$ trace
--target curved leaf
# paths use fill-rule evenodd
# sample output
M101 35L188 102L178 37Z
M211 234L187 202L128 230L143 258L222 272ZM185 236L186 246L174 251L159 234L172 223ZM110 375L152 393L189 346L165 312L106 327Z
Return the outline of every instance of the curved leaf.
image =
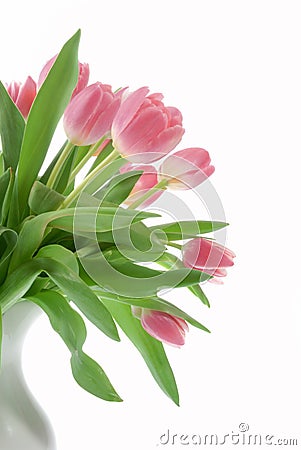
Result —
M56 127L65 109L69 102L78 78L78 58L77 54L80 36L79 30L64 46L58 56L47 77L39 90L35 100L30 111L25 129L22 147L20 153L18 172L18 195L21 213L21 218L24 217L27 207L27 201L32 186L37 177L40 170Z
M79 276L68 267L60 262L50 258L43 258L40 257L33 259L39 266L41 270L45 271L50 278L60 289L80 310L94 325L109 337L115 340L119 341L118 331L110 313L104 305L85 283L83 282Z
M10 271L14 270L16 267L32 257L35 251L37 251L42 242L45 235L46 228L49 226L73 232L74 226L73 224L75 213L78 220L76 232L78 233L81 225L85 231L97 232L97 227L105 226L109 228L109 223L113 222L117 209L105 207L100 208L94 207L78 207L76 208L70 208L44 213L34 218L30 217L25 221L20 232L17 247L14 252L10 266ZM157 216L151 213L132 210L128 211L118 207L118 226L123 220L126 227L131 220L139 221L147 217ZM57 222L60 218L63 223ZM91 221L93 216L93 223Z
M77 259L74 253L60 245L53 244L51 245L45 246L40 249L36 257L47 258L51 258L59 262L60 262L66 266L77 275L79 274L79 268L78 264Z
M99 295L101 299L105 299L121 303L140 307L153 310L162 311L175 316L181 318L185 320L197 328L210 333L210 331L206 327L186 313L174 305L163 299L158 297L132 298L111 295L105 292L100 292Z
M81 350L86 338L86 329L84 321L78 313L72 308L68 302L60 293L49 290L45 290L33 296L25 296L26 299L38 305L47 315L50 321L52 328L58 333L65 343L71 353L78 350Z
M123 304L106 300L104 302L121 328L141 354L154 378L165 394L173 400L175 404L179 405L179 396L175 378L168 360L162 343L150 336L142 327L139 320L133 317L130 306Z
M72 354L71 360L72 372L77 382L87 391L105 400L116 401L121 401L102 368L82 351L86 338L86 329L84 321L78 313L71 307L66 299L59 293L52 291L43 291L33 297L26 298L41 307L48 316L52 327L61 337Z
M111 181L108 186L95 194L97 198L114 204L119 205L125 201L128 196L143 173L143 171L135 170L137 171L133 171L120 174L116 175Z
M2 176L4 172L4 165L3 154L1 150L0 151L0 176Z
M2 345L2 311L0 306L0 375L1 373L1 361Z
M92 359L87 355L81 351L79 352L75 352L72 354L71 361L72 372L75 379L79 385L92 394L98 397L108 401L112 401L121 402L122 400L113 388L109 380L101 367ZM99 382L101 379L101 383Z
M189 290L207 306L210 308L210 303L207 297L199 284L195 284L197 285L189 286Z
M23 297L30 288L35 280L42 270L38 262L34 260L31 260L20 266L13 272L7 276L4 282L0 288L0 304L3 314L13 305L19 300Z
M151 230L159 230L163 231L166 235L169 241L188 239L195 237L201 234L204 234L221 229L229 225L228 223L216 221L196 221L181 221L172 223L160 224L150 227Z
M10 180L11 174L11 169L7 169L0 177L0 209L1 207L0 214L0 223L2 223L2 217L3 203L6 195Z
M6 228L0 226L0 286L5 279L9 263L10 257L14 250L17 244L18 235L15 231L10 229Z
M15 175L12 169L8 169L9 171L9 183L8 183L4 197L2 201L2 207L0 217L0 223L6 224L8 216L10 212L11 211L15 211L16 215L18 218L18 214L17 205L14 204L12 199L14 187L15 177Z
M88 255L81 258L81 263L88 274L98 285L113 293L124 296L131 296L138 298L148 296L156 296L158 291L172 288L189 286L194 285L211 278L211 276L197 270L186 268L164 271L155 270L144 266L132 263L127 261L120 264L107 262L101 253L94 255Z
M54 190L46 186L42 183L38 181L35 181L30 192L28 203L31 210L36 214L40 214L58 209L63 202L65 197Z

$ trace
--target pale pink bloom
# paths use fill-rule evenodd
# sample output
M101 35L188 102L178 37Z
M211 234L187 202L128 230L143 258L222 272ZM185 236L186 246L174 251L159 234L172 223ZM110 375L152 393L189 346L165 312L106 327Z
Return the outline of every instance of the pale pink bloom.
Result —
M140 319L142 327L144 328L146 332L156 339L167 344L178 347L184 345L186 332L189 330L187 323L182 319L164 312L137 307L132 307L132 313L136 318Z
M159 180L168 179L168 186L172 189L180 189L180 190L193 188L197 186L207 179L215 170L214 166L210 165L211 161L208 151L201 148L186 148L186 149L178 151L170 155L164 160L159 169Z
M34 80L29 76L23 84L19 82L13 81L8 85L7 90L9 94L12 99L25 119L27 118L31 107L34 100L36 96L36 84Z
M111 86L97 82L85 88L71 100L65 111L63 123L66 134L71 142L76 145L88 145L93 144L109 133L113 119L120 105L120 98L112 92Z
M182 116L179 110L173 107L167 107L162 103L163 95L158 93L147 95L150 89L143 87L124 96L120 108L114 119L111 132L114 146L122 155L130 161L136 163L149 163L158 160L170 152L180 141L184 132L182 125Z
M223 277L227 275L227 268L234 265L233 258L235 257L235 253L217 242L203 238L195 238L183 245L182 252L183 262L185 266L196 269L213 276L214 277ZM218 279L213 278L210 281L220 284Z
M72 98L78 94L80 92L87 86L89 78L90 71L89 70L89 65L85 63L80 63L79 61L78 66L78 81L77 85L74 90L72 96ZM38 88L40 88L46 78L56 59L58 55L56 55L50 59L45 65L42 70L39 76L38 83Z
M120 169L120 172L123 173L129 172L135 170L143 171L143 173L138 180L131 192L129 196L124 202L125 204L129 206L152 188L157 185L158 181L158 177L156 168L151 165L135 165L128 163ZM154 202L163 192L162 190L158 189L152 196L139 205L139 208L143 208L148 206Z

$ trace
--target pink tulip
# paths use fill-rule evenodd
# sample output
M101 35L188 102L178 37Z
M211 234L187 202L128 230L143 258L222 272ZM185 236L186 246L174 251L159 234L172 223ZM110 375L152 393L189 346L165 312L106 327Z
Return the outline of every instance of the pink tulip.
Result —
M214 277L223 277L227 275L226 268L234 265L233 259L235 256L234 252L214 241L203 238L195 238L183 245L182 250L183 262L185 266L196 269L213 276ZM219 283L218 279L213 278L212 281Z
M185 335L189 328L186 322L182 319L161 311L152 310L136 307L132 307L132 313L136 318L140 319L142 327L144 328L146 332L156 339L167 344L178 347L184 345L185 341Z
M163 94L157 94L147 95L149 91L145 86L127 95L124 95L120 108L114 119L112 126L112 134L113 144L120 154L132 162L137 163L149 163L158 160L174 149L181 139L184 132L182 125L182 116L179 110L173 107L167 107L162 103Z
M79 68L78 81L77 85L74 90L72 95L72 99L74 97L86 87L88 83L89 77L89 65L85 63L81 63L79 62L78 64ZM45 65L42 70L39 76L38 83L38 88L40 88L47 76L55 61L57 57L57 55L56 55L50 59Z
M143 171L143 173L138 180L131 192L129 196L124 202L125 204L129 206L152 188L157 185L158 181L157 171L154 166L150 165L132 165L130 162L120 169L120 172L123 173L129 172L135 170ZM138 206L142 208L146 207L153 203L157 198L159 198L163 191L158 189L154 194Z
M85 88L71 100L65 111L63 124L65 131L70 141L76 145L89 145L95 143L108 133L111 127L112 121L120 105L120 98L112 92L111 86L97 82Z
M16 81L11 82L7 88L8 93L12 99L25 119L27 119L29 112L36 95L36 84L34 80L29 76L23 84L19 82L14 82Z
M188 189L196 187L208 178L215 170L214 166L210 165L211 161L209 154L207 151L201 148L188 148L169 155L162 163L159 170L159 180L166 179L168 180L168 186L173 189Z

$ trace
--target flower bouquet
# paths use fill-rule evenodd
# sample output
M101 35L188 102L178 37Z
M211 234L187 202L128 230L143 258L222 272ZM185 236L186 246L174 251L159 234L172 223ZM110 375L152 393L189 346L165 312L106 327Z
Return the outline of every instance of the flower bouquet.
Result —
M233 265L233 252L216 242L213 233L228 225L223 221L199 220L169 221L154 205L167 193L173 190L195 189L214 172L208 152L200 147L174 151L184 132L181 113L177 108L164 106L162 94L149 94L148 88L143 87L132 92L127 88L112 91L111 86L98 82L88 86L89 66L78 62L77 54L80 36L79 30L44 67L36 84L30 76L25 83L0 84L0 132L1 136L0 169L0 314L4 320L7 312L21 302L33 303L46 313L54 330L58 333L70 351L72 373L78 385L103 400L122 401L99 364L83 351L86 335L85 318L111 339L119 341L118 326L140 352L158 385L178 405L179 399L176 383L162 343L178 346L184 345L188 324L208 332L204 325L162 297L169 289L186 288L207 307L209 302L200 284L206 281L218 282L226 273L226 267ZM53 136L61 119L67 139L52 161L45 163Z

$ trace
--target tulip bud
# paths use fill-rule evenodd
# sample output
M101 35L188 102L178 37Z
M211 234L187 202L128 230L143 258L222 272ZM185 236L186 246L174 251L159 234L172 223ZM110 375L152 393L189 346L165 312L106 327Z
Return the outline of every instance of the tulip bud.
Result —
M36 95L36 84L34 80L29 76L23 84L19 82L14 82L16 81L11 82L7 88L8 93L12 99L25 119L27 119L29 112Z
M162 103L163 94L154 94L147 96L148 88L143 87L127 95L123 95L123 100L119 110L114 119L112 126L112 134L113 144L120 154L132 162L137 163L149 163L158 160L174 149L181 139L184 132L182 125L182 116L179 110L173 107L167 107Z
M234 265L233 259L235 256L234 252L214 241L203 238L197 238L191 240L182 246L182 252L183 262L186 267L190 267L216 277L223 277L227 275L226 268ZM212 278L213 282L218 282L218 279Z
M132 312L135 317L140 319L142 327L144 328L146 332L156 339L167 344L178 347L184 345L185 341L185 335L189 328L186 322L182 319L161 311L151 310L145 308L133 307L132 305Z
M71 142L75 145L88 145L93 144L109 133L113 119L120 105L120 98L112 92L111 88L112 87L98 82L85 88L71 100L65 111L63 124L66 134Z
M207 151L201 148L188 148L169 155L162 163L159 170L159 180L168 179L168 188L183 190L193 188L197 186L207 179L214 171L214 166L210 165L211 161L209 154Z

